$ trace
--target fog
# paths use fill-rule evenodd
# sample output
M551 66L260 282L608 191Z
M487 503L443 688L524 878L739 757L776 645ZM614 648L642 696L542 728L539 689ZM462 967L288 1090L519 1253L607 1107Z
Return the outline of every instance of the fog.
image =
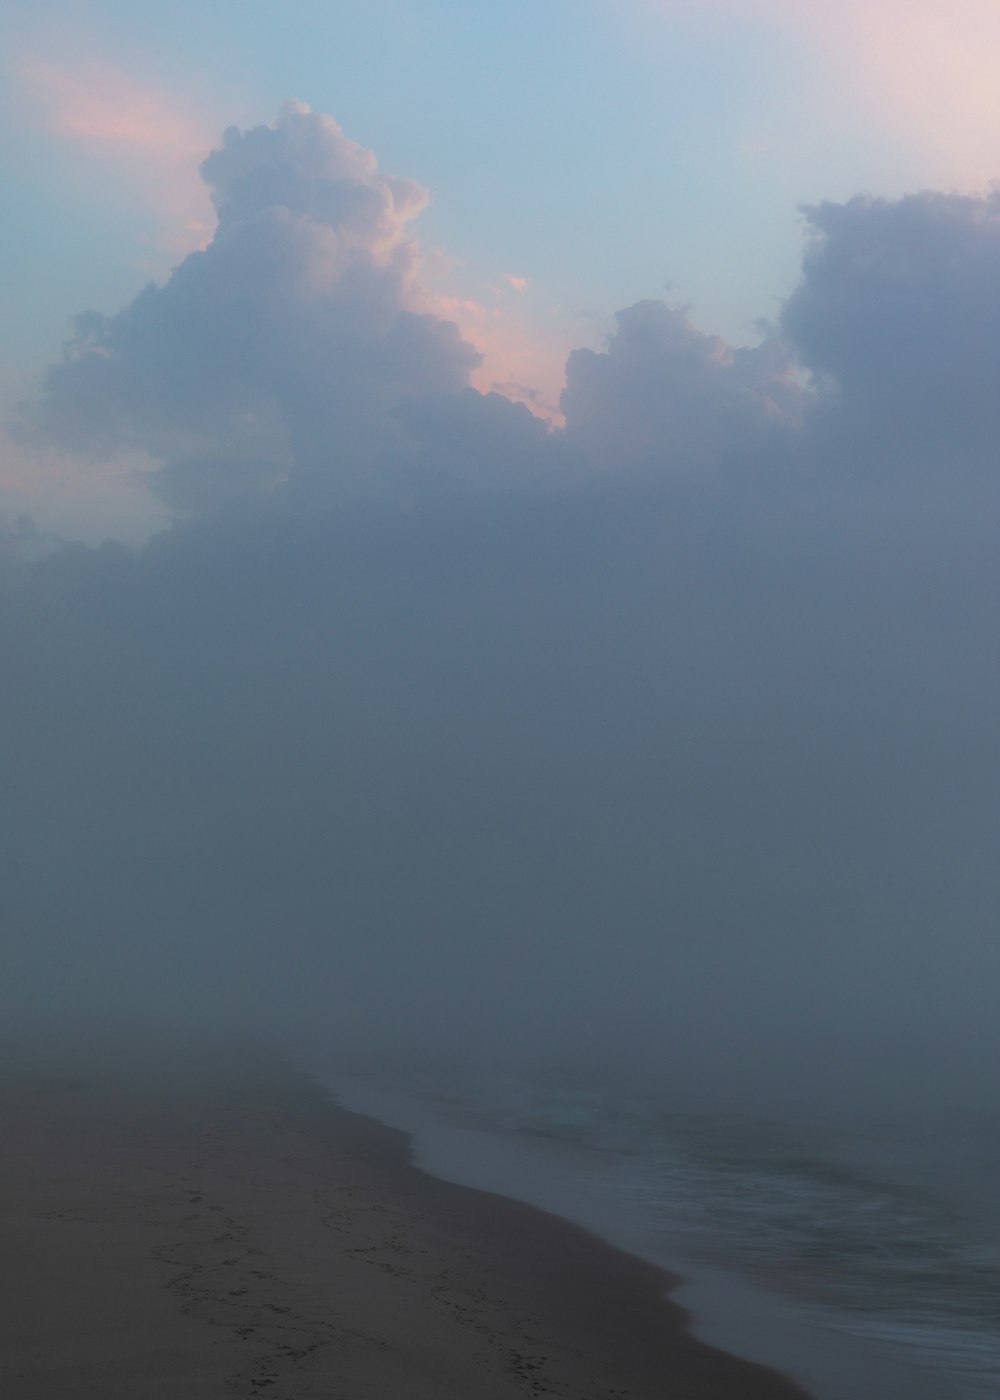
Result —
M802 280L758 348L735 349L693 327L683 309L649 301L622 311L604 349L569 356L561 428L467 384L478 356L424 294L412 224L425 196L409 182L388 177L329 120L292 104L272 127L230 133L203 167L220 215L215 241L116 315L87 314L20 421L21 438L96 460L141 450L157 464L151 482L176 519L142 548L39 543L14 522L0 540L0 622L4 649L2 835L5 1016L52 1026L80 1017L264 1030L392 1055L548 1055L669 1067L689 1083L916 1084L918 1093L988 1090L996 1062L1000 657L996 643L1000 311L1000 199L924 194L807 210Z

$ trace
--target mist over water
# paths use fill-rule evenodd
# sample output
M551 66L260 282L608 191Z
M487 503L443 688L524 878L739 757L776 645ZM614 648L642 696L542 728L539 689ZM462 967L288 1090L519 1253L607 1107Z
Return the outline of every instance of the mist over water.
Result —
M329 1058L314 1046L307 1059L344 1105L410 1131L418 1166L449 1179L520 1198L574 1220L616 1244L684 1276L676 1299L693 1312L693 1326L703 1339L794 1375L819 1400L974 1400L994 1394L1000 1372L1000 1221L995 1179L1000 1161L1000 1120L994 1107L912 1111L817 1100L755 1102L678 1087L653 1064L635 1072L545 1063L502 1070L438 1061L383 1062Z

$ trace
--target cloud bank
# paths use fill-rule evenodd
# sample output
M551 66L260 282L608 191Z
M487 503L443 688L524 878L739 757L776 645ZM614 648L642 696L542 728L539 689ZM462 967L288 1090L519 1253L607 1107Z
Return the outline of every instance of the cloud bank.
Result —
M812 210L801 280L776 327L756 349L731 348L657 301L624 309L604 350L570 355L558 431L502 396L469 388L477 355L420 291L420 251L409 230L424 193L386 174L329 119L290 105L272 127L230 133L203 166L220 218L213 242L115 316L88 315L44 384L30 429L39 439L99 457L140 449L159 463L155 484L179 519L141 550L67 546L32 564L9 542L0 620L12 681L4 694L7 981L22 1006L121 1008L207 1020L247 1020L382 1046L650 1055L707 1074L764 1078L824 1064L830 1077L883 1063L956 1078L994 1049L997 774L997 336L998 203L926 193L893 203L867 198Z

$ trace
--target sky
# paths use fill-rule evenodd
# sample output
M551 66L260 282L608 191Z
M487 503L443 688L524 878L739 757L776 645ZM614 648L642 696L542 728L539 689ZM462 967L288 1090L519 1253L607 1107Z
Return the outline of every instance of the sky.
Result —
M196 165L226 124L270 121L281 102L294 97L331 114L391 169L406 172L433 192L423 236L456 263L455 286L480 289L514 271L535 285L546 315L601 331L618 305L671 288L714 332L747 338L757 317L771 316L794 278L800 240L796 204L871 190L890 195L926 185L980 187L992 177L996 119L989 48L1000 36L996 7L981 0L823 4L773 0L558 0L491 7L418 0L244 6L177 4L167 31L152 5L15 1L7 7L5 180L15 182L14 290L47 283L44 318L25 311L7 324L15 356L31 343L48 350L80 296L109 308L127 298L144 272L163 272L172 255L208 232ZM66 219L74 222L73 248L53 257ZM742 212L736 228L729 214L734 194Z
M437 3L186 5L154 8L64 3L8 7L2 165L8 196L2 349L6 434L0 454L0 632L10 680L3 701L6 984L35 1011L80 1006L320 1028L387 1042L571 1045L738 1068L888 1064L974 1080L996 1047L996 779L1000 246L995 68L1000 8L988 3L589 0L482 7Z
M754 343L795 284L803 243L799 205L869 191L889 196L923 188L983 190L993 177L997 110L990 58L1000 40L1000 15L990 0L823 4L810 0L558 0L491 7L430 0L174 6L166 30L156 7L95 0L7 5L0 169L7 190L5 307L0 340L0 397L15 404L66 339L71 316L84 309L115 310L212 234L212 211L197 168L227 126L266 123L289 98L330 114L390 170L416 179L431 195L419 226L427 281L489 357L476 383L520 385L555 419L566 354L576 345L600 345L618 309L644 297L664 297L689 308L697 325L736 344ZM157 520L110 466L81 480L66 462L24 464L8 441L1 469L13 504L71 533L141 537Z

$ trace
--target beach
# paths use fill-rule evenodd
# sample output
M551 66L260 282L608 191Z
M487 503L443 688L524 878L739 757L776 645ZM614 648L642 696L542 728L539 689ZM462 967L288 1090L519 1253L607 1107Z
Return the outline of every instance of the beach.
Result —
M190 1052L107 1053L82 1063L15 1063L2 1084L3 1386L20 1400L133 1400L137 1397L225 1397L451 1400L546 1394L590 1400L801 1400L803 1392L781 1376L698 1342L686 1331L684 1311L667 1300L671 1277L561 1220L515 1201L436 1179L412 1166L407 1135L335 1106L321 1088L270 1053L213 1046Z

